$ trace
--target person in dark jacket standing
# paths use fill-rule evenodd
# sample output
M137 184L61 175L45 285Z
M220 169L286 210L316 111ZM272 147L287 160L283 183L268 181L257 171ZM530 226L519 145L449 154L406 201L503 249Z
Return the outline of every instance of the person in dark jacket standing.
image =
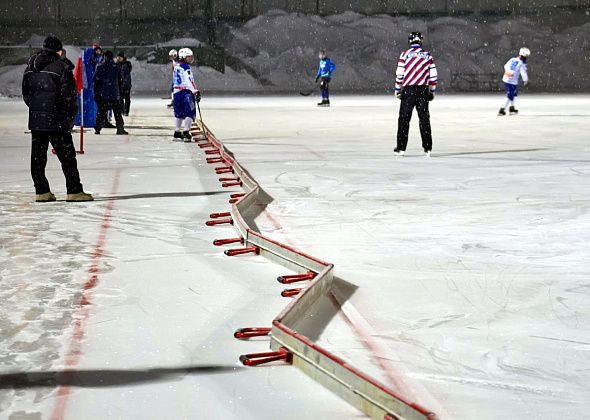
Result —
M83 191L77 167L76 152L70 131L73 126L77 108L77 94L75 82L72 71L68 69L68 65L60 59L62 44L58 38L50 36L45 39L42 50L31 56L23 76L22 87L23 99L29 109L29 121L28 125L32 135L31 172L36 192L36 202L43 202L56 201L56 197L51 191L45 173L48 145L51 143L61 164L66 181L67 193L66 201L93 201L93 196Z
M120 78L119 73L119 68L113 59L113 54L111 50L104 53L104 61L97 66L94 78L94 97L98 106L97 119L95 130L95 134L100 134L101 129L104 127L107 121L107 113L109 109L112 109L115 116L117 131L117 135L125 135L129 133L124 130L124 123L121 111L120 100L119 82Z
M119 52L117 56L117 63L119 67L120 73L120 82L119 82L121 101L121 108L124 115L127 116L129 115L130 105L130 95L132 84L131 72L132 70L132 64L126 58L124 52Z

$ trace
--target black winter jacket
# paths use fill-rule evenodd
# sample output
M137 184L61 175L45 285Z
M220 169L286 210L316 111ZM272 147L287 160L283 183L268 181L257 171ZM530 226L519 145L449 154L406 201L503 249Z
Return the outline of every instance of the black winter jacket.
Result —
M119 68L113 60L106 60L98 65L94 77L94 97L96 102L113 101L118 101L120 98L119 83Z
M132 85L132 80L131 76L132 66L131 62L126 60L118 64L120 71L120 88L121 92L130 92Z
M73 126L77 108L77 95L76 86L72 71L68 69L68 65L58 57L56 53L48 50L41 50L30 58L23 76L22 87L23 100L29 108L29 129L33 131L69 131Z

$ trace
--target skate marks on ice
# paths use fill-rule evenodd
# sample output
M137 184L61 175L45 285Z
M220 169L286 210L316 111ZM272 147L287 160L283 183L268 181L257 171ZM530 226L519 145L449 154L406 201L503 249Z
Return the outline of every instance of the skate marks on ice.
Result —
M50 369L59 358L62 350L63 332L72 324L75 309L81 298L83 279L79 274L87 263L87 244L82 234L62 221L81 211L79 206L66 206L55 203L49 206L30 203L19 203L21 197L19 193L3 192L0 204L2 215L0 219L0 254L3 262L0 268L0 331L0 370L5 371L17 366L21 369ZM8 407L15 398L25 398L31 401L40 401L48 397L53 389L39 389L32 391L32 395L25 397L23 391L7 389L0 392L0 411Z

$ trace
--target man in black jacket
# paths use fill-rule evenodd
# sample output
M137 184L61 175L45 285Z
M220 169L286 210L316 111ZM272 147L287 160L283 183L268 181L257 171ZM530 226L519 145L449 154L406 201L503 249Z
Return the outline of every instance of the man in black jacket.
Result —
M119 52L117 56L117 64L119 67L120 72L119 76L120 78L119 82L121 101L121 108L125 116L129 116L130 104L130 95L132 84L131 72L132 70L132 64L126 58L124 52Z
M119 83L119 68L113 60L113 54L111 50L104 53L104 61L97 66L94 78L94 98L98 106L97 118L95 130L95 134L100 134L101 129L104 127L107 121L107 113L109 109L112 109L115 116L117 131L117 135L124 135L128 134L124 129L124 122L121 113Z
M36 202L56 201L56 196L51 192L45 173L48 145L51 143L60 161L66 181L67 193L66 201L92 201L93 197L83 191L77 167L76 153L70 130L73 126L77 108L77 91L72 71L68 69L67 64L60 59L60 53L62 49L62 42L55 37L50 36L45 39L42 50L36 53L30 58L23 76L22 89L23 98L29 109L29 128L32 134L31 172L36 192Z

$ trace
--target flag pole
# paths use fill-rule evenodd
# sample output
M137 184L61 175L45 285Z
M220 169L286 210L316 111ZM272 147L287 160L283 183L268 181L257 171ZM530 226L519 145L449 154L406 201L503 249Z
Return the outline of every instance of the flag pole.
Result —
M81 91L81 110L80 115L81 119L80 134L80 150L76 152L79 154L84 154L84 88L82 88Z

